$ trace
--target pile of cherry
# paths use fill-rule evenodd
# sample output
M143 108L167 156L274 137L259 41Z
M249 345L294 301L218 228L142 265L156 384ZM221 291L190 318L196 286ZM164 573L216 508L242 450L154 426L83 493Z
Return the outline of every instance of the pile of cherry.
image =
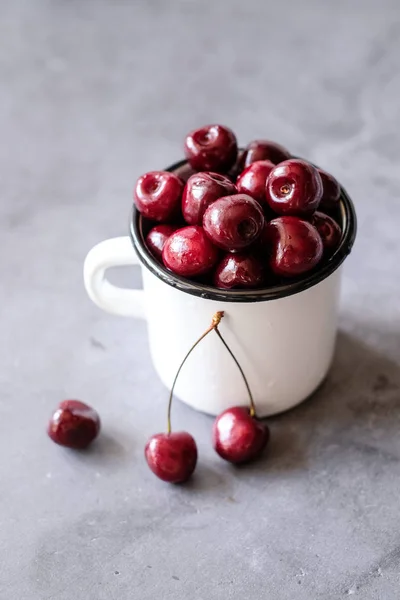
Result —
M271 141L257 140L250 143L243 152L239 152L235 134L229 129L220 125L210 125L191 132L185 139L185 152L188 162L172 172L164 171L151 171L138 178L134 190L134 201L138 210L150 223L146 241L147 247L154 257L175 274L224 289L241 288L251 289L271 286L289 278L299 277L316 268L323 258L328 259L338 246L341 238L341 229L334 218L338 211L340 196L340 186L333 176L303 160L293 158L285 148Z

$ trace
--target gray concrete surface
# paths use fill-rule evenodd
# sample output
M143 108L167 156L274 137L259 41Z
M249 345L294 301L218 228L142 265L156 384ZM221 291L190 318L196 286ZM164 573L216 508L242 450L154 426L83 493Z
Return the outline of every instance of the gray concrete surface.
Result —
M1 302L0 373L0 600L220 600L306 600L354 597L364 600L397 600L400 596L400 541L399 518L400 472L400 169L400 37L399 0L309 1L159 1L137 2L37 0L4 0L0 5L0 298ZM170 487L153 478L142 458L146 437L164 426L162 415L167 397L151 366L144 323L105 315L89 302L82 287L81 267L86 251L99 240L126 232L134 178L146 169L162 167L181 156L182 137L192 126L218 120L234 127L243 143L259 135L274 138L336 173L357 203L360 229L357 246L346 267L337 355L327 383L310 402L272 421L273 441L268 459L238 471L219 461L209 446L211 420L177 403L174 409L175 424L192 430L199 443L200 461L197 475L188 487ZM88 453L71 453L52 445L43 431L52 407L64 397L80 397L97 407L103 419L103 435ZM117 273L118 281L139 281L137 272Z

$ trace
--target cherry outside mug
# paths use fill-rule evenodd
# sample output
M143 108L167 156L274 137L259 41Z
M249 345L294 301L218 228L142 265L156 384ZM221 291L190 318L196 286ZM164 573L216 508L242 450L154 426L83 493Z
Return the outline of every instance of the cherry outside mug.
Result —
M267 289L253 290L221 290L184 279L170 272L155 260L146 247L145 238L149 227L135 208L132 213L129 236L104 240L89 251L84 264L84 282L88 295L97 306L112 314L145 319L147 323L151 356L155 369L163 383L170 388L177 370L187 351L209 325L216 311L224 311L225 315L220 325L220 329L246 374L254 398L258 416L263 417L284 411L302 402L316 390L326 376L332 361L337 331L342 264L352 248L356 234L356 215L352 201L342 187L340 202L341 240L336 252L322 266L303 278ZM175 390L179 399L196 409L215 416L230 406L247 404L248 397L241 375L231 357L215 334L210 333L189 357L180 374ZM125 265L138 265L142 268L143 290L122 289L111 284L105 276L108 268ZM184 160L166 169L172 171L183 165Z

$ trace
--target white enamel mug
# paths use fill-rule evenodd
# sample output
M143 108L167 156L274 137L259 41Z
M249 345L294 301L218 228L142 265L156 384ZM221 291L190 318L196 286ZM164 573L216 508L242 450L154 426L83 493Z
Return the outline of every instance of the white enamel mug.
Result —
M84 266L84 282L88 294L95 304L107 312L122 316L142 318L147 322L151 356L156 371L166 387L170 388L177 370L187 351L209 325L216 311L224 311L225 315L220 325L220 329L246 374L254 398L258 416L263 417L282 412L300 403L312 394L326 377L332 360L337 330L341 272L341 265L351 249L356 235L356 218L353 205L346 192L342 190L340 210L342 240L335 254L316 272L305 278L269 289L248 291L236 290L220 290L181 278L168 271L156 261L148 251L144 242L148 227L140 215L134 209L131 224L131 235L107 240L95 246L87 255ZM236 365L216 335L212 331L192 353L181 371L175 390L177 398L196 409L215 416L230 406L247 404L248 400L246 389ZM105 277L108 268L124 265L138 265L142 268L143 290L122 289L111 284ZM183 163L178 163L169 169L174 170Z

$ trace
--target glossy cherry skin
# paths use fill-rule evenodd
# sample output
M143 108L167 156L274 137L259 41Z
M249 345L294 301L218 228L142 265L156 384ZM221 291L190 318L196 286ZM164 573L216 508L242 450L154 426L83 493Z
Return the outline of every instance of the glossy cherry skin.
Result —
M330 254L334 252L339 245L342 233L340 227L334 219L327 215L321 212L315 212L311 219L311 222L317 230L321 238L323 245L325 254Z
M145 457L148 465L152 472L161 480L172 483L183 483L189 479L193 473L195 469L197 461L197 447L194 438L187 432L174 432L169 434L165 433L161 433L151 436L145 447Z
M237 195L226 196L217 200L208 206L204 214L203 219L203 227L206 234L215 245L227 251L239 251L250 245L257 239L261 232L265 223L263 212L258 202L249 196L244 194L235 194Z
M244 151L242 150L238 150L238 154L236 162L227 174L230 180L234 183L236 183L238 177L243 170L243 163Z
M292 215L299 216L310 215L318 208L322 195L322 181L317 169L308 162L298 159L291 159L277 165L271 172L268 177L266 184L266 201L275 213L282 215Z
M143 175L137 180L134 191L134 200L137 207L141 214L146 217L159 222L164 222L172 220L179 214L182 194L184 186L183 181L178 177L172 173L164 171L153 171Z
M172 173L179 177L185 184L191 176L196 172L190 165L190 164L185 162L185 163L173 170Z
M226 410L217 417L213 425L212 440L215 451L225 460L232 463L237 464L248 462L259 457L268 443L270 437L269 428L264 424L249 415L249 408L240 406L231 408Z
M221 197L236 193L236 186L231 182L229 178L220 174L208 172L201 172L191 176L184 188L182 199L182 210L183 216L186 222L191 225L201 225L204 213L209 204Z
M173 272L181 276L186 277L198 276L209 271L216 263L219 256L219 252L206 235L202 227L198 226L189 226L177 230L168 238L164 246L162 254L162 259L165 266Z
M146 244L151 253L158 259L161 259L164 246L168 238L176 231L177 227L171 225L165 224L161 224L152 228L146 237Z
M293 277L306 273L312 269L318 264L322 257L323 251L323 246L321 238L315 227L308 222L297 217L289 216L276 218L266 225L266 236L268 240L268 245L269 265L271 269L276 275L284 277Z
M86 404L78 400L65 400L61 402L49 421L47 432L50 438L56 443L62 446L75 449L84 449L96 438L100 430L100 419L98 413L92 408Z
M274 164L268 160L261 160L253 163L242 172L239 176L236 183L238 193L244 193L249 195L258 202L261 206L266 207L266 194L265 190L266 186L266 181L270 173L274 168Z
M214 285L219 288L225 289L240 288L256 288L261 286L264 281L264 268L262 262L253 255L244 253L228 253L217 266L214 275Z
M198 171L210 171L220 173L227 173L235 163L238 155L237 141L233 132L229 128L216 124L214 125L208 125L193 131L186 136L184 148L186 156L192 168Z
M339 203L341 191L340 185L336 179L332 175L321 169L318 169L318 171L322 181L323 191L320 206L321 210L329 210L333 209L337 207Z
M242 166L244 170L253 163L260 160L269 160L275 165L292 157L288 150L279 144L268 140L255 140L247 145L242 158Z

